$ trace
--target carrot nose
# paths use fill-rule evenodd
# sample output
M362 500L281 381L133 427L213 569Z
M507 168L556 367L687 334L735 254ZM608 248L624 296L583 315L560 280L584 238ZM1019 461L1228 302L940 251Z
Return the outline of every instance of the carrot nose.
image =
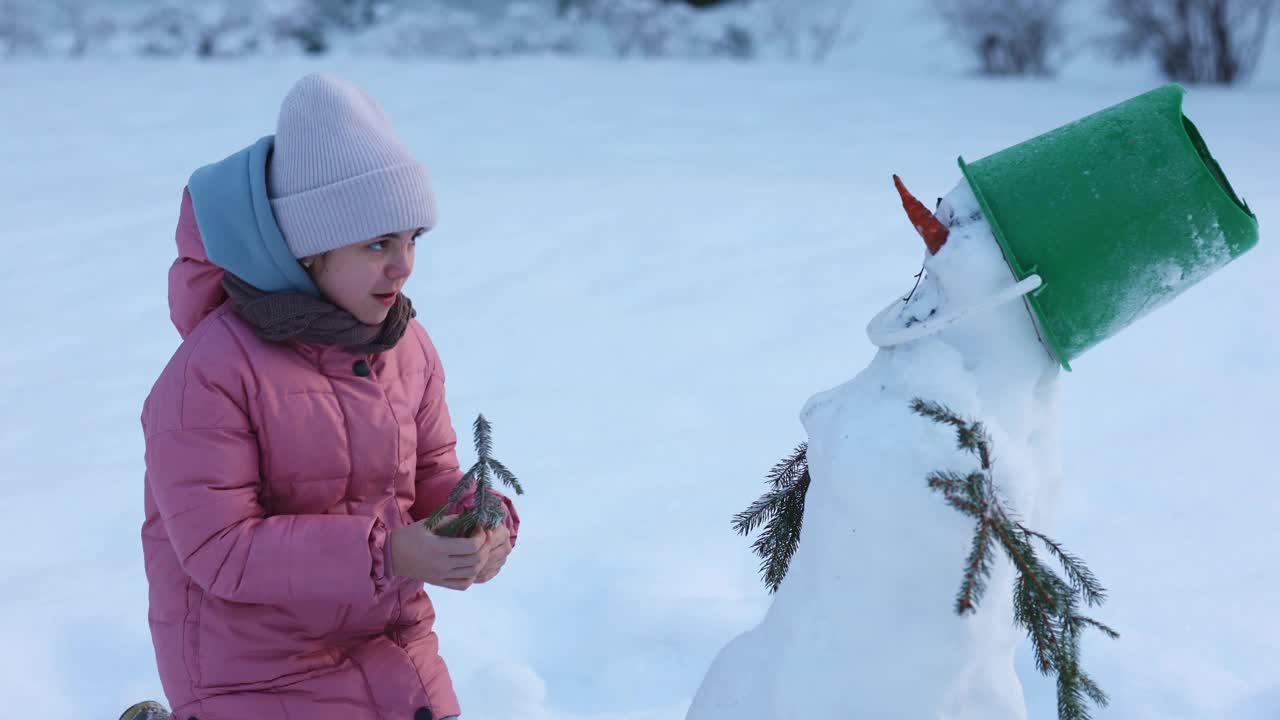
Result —
M946 242L950 231L916 198L908 191L897 174L893 176L895 185L902 199L904 208L914 227L924 240L930 254L936 254Z

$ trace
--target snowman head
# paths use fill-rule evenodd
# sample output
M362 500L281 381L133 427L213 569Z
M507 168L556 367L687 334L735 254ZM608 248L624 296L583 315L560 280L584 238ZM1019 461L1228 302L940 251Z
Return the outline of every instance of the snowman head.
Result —
M896 312L882 313L873 323L886 321L897 326L920 330L910 337L935 337L961 351L970 367L1001 365L1011 362L1038 366L1054 361L1040 341L1035 322L1016 288L1032 287L1040 281L1018 283L970 186L962 179L939 203L933 213L911 194L897 175L893 179L908 217L925 244L924 274L918 286Z

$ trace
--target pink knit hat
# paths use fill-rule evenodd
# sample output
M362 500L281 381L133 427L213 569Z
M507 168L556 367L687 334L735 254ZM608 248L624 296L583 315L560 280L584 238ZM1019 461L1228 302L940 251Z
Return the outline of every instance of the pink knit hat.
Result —
M436 225L437 214L426 167L415 159L394 131L382 107L361 88L328 74L309 74L297 82L282 101L268 172L268 193L274 217L294 258L307 257L388 233Z

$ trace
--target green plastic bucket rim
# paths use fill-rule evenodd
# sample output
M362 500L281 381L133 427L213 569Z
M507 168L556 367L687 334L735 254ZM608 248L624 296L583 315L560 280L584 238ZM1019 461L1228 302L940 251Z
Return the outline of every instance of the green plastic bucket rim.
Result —
M1183 136L1203 167L1215 180L1218 188L1234 205L1256 221L1256 217L1244 200L1237 195L1209 150L1197 128L1181 109L1186 90L1175 82L1149 92L1159 92L1176 88L1178 112L1182 120ZM989 202L971 174L963 156L958 156L957 162L968 185L974 194L991 228L1004 257L1018 283L1036 272L1035 268L1023 268L1017 259L1002 227L992 212ZM1038 334L1064 369L1070 372L1071 368L1056 337L1051 330L1038 298L1039 294L1047 287L1047 283L1022 298L1029 309Z

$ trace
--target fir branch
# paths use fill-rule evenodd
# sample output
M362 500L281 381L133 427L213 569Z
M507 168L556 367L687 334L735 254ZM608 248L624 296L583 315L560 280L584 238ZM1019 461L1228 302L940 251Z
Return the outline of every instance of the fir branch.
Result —
M946 494L945 498L948 504L965 514L976 519L980 519L984 514L984 509L980 506L966 499L953 494Z
M997 544L1014 565L1017 572L1013 590L1015 624L1025 628L1034 650L1036 668L1043 674L1057 674L1058 720L1090 720L1088 701L1103 707L1110 701L1102 690L1079 666L1081 631L1091 627L1114 639L1119 636L1112 628L1078 613L1078 598L1093 607L1106 600L1105 590L1081 560L1067 552L1059 543L1017 521L993 480L991 438L982 423L964 419L942 405L917 398L910 403L912 411L936 422L955 428L957 447L976 456L981 469L962 477L953 471L936 471L926 476L927 487L943 495L948 504L977 521L955 607L958 615L976 612L991 572L990 557ZM1064 569L1065 581L1040 559L1031 540L1039 540Z
M1082 624L1090 626L1106 635L1112 639L1119 639L1119 633L1110 627L1098 621L1086 616L1076 616L1076 620Z
M505 518L506 513L497 495L491 492L487 492L482 496L478 496L476 504L474 508L477 524L487 528L495 528Z
M489 494L492 488L487 456L483 456L478 459L473 467L475 470L475 495L477 504L482 503Z
M1073 588L1083 597L1089 606L1098 606L1107 599L1105 591L1091 571L1085 566L1081 560L1065 551L1059 544L1043 534L1018 524L1019 530L1028 536L1035 537L1043 543L1058 560L1071 583Z
M932 489L942 491L946 493L952 493L960 491L965 483L965 479L958 474L951 471L936 471L927 476L926 480L928 485Z
M995 541L990 519L985 517L979 520L979 528L974 537L970 554L966 561L966 568L959 592L957 594L955 607L957 614L975 613L987 588L987 579L990 574L991 557Z
M443 519L446 514L446 510L449 506L446 504L438 508L425 519L424 523L427 529L434 531Z
M484 417L483 414L479 414L473 424L473 440L476 453L478 458L486 459L492 454L492 440L491 435L492 427Z
M780 506L778 513L770 522L765 534L775 539L768 556L762 559L761 568L766 583L771 593L776 592L780 586L788 571L790 562L798 547L807 491L810 479L807 467L793 490L786 495Z
M807 473L807 443L801 443L790 456L775 465L766 476L771 490L751 504L746 511L738 513L734 516L733 528L740 534L749 535L764 522L777 515L786 496L795 489L802 475Z
M1107 706L1109 703L1109 697L1101 689L1091 677L1081 672L1079 676L1080 683L1088 697L1099 706Z
M984 426L980 423L974 423L975 433L981 438L977 443L979 458L981 467L984 472L990 472L993 464L991 453L991 443Z
M778 506L780 499L776 493L771 491L756 500L744 511L735 514L732 526L739 535L749 535L761 524L777 513Z
M1039 608L1036 604L1030 579L1027 575L1019 574L1014 580L1014 605L1015 623L1027 629L1031 642L1037 670L1046 675L1053 671L1054 663L1052 653L1056 648L1056 643L1050 631L1052 620L1039 614Z
M1006 525L998 525L997 531L1001 537L1001 544L1007 555L1014 563L1018 571L1014 597L1015 601L1015 621L1027 629L1036 657L1037 668L1045 675L1062 667L1062 642L1059 636L1064 607L1063 584L1039 563L1031 546L1025 539L1011 532ZM1070 605L1071 601L1068 596L1065 604Z
M761 558L760 571L770 593L777 591L789 568L789 564L798 546L804 511L804 505L810 480L807 458L807 443L801 443L788 457L773 466L767 475L768 491L745 510L734 516L733 527L740 535L749 535L763 525L764 529L753 544L753 551Z
M514 473L492 456L492 425L480 414L473 423L474 443L477 454L477 461L462 477L449 494L444 504L430 515L425 522L427 528L439 535L453 537L470 537L479 528L494 529L506 518L506 512L498 497L492 490L491 473L504 483L514 488L519 495L524 493ZM450 521L440 526L443 517L459 504L466 493L474 484L473 503Z
M959 447L969 451L978 456L983 470L988 472L993 464L990 449L991 442L982 423L967 421L945 406L938 403L915 398L910 405L912 411L942 424L951 425L957 429L957 442Z
M426 527L431 530L435 530L446 514L461 501L462 497L475 481L475 467L467 471L455 486L451 490L444 503L431 514L425 521Z
M446 505L452 505L460 502L463 496L470 487L476 482L478 473L478 468L473 465L463 476L451 491L446 500Z
M989 493L985 475L975 471L964 478L963 488L969 500L985 510L991 507L994 493Z
M1079 676L1068 667L1059 670L1057 684L1057 699L1058 715L1059 719L1084 720L1091 720L1091 716L1085 704L1085 692Z
M435 534L446 537L469 537L473 535L477 526L476 519L474 515L474 511L468 511L456 516L448 522L434 529Z
M793 486L801 475L808 470L807 451L807 441L801 443L790 456L776 464L771 470L767 477L774 489L782 489Z
M935 402L925 401L919 397L911 402L910 407L912 411L942 424L948 424L958 427L966 425L964 420L944 406Z
M478 515L486 515L490 513L493 506L497 504L496 496L492 492L492 487L487 462L477 463L480 467L476 484L476 492L474 496L474 507Z
M504 465L496 459L490 457L488 464L491 469L494 473L506 486L510 487L519 495L523 494L522 486L516 476Z

